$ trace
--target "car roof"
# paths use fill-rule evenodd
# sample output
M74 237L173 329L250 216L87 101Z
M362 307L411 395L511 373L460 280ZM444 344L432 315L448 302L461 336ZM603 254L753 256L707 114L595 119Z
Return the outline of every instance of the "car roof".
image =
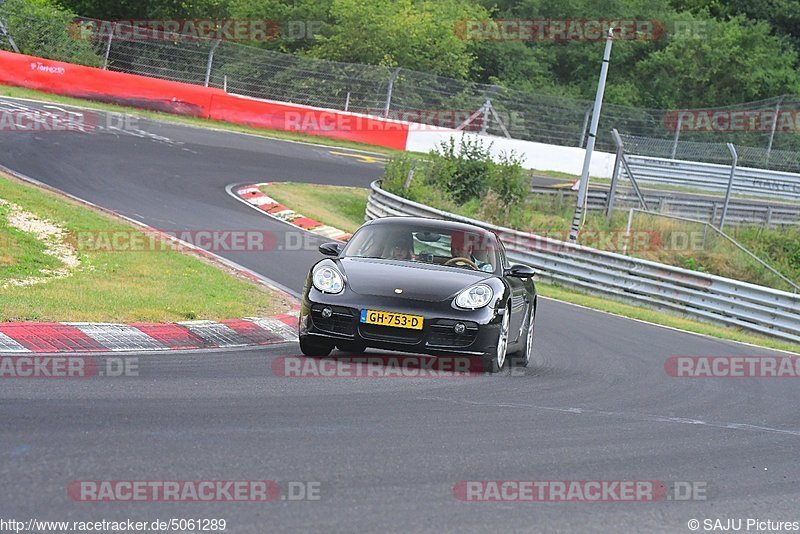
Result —
M430 227L439 228L443 230L457 230L476 233L488 236L494 236L495 234L480 227L470 224L439 219L420 217L390 216L371 220L366 225L382 225L386 224L398 226L414 226L423 225Z

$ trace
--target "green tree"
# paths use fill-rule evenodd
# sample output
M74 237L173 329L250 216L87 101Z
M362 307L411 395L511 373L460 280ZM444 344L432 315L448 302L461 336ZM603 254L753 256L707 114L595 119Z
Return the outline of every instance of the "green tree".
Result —
M0 17L21 53L51 59L99 67L102 59L94 50L90 41L81 39L77 31L72 31L74 15L49 0L8 0L0 5ZM3 38L0 47L8 50L9 44Z
M289 53L306 53L318 37L331 34L330 21L330 11L332 0L297 0L293 2L288 2L284 0L230 0L229 11L232 18L245 20L264 19L275 22L280 31L273 39L255 44L262 47ZM297 36L293 30L295 28L306 31Z
M341 61L366 63L390 67L403 67L437 75L464 78L469 74L474 59L471 43L457 33L457 23L462 20L488 18L488 12L473 2L466 0L375 0L368 2L361 0L333 0L330 8L331 34L322 38L312 47L311 52L318 57Z
M770 35L770 26L763 22L752 23L740 16L727 21L708 20L700 36L675 36L664 48L653 53L636 64L633 72L640 81L639 86L640 94L647 95L646 104L659 107L684 107L732 104L800 91L800 78L795 68L797 54L785 38Z
M59 0L64 7L81 16L105 20L156 19L182 19L205 18L217 18L226 16L228 11L227 6L228 0Z

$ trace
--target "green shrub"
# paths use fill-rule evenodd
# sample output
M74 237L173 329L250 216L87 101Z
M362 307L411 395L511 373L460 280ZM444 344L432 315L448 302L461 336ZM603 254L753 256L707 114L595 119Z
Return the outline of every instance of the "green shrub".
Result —
M75 16L50 0L6 0L4 3L0 2L0 19L5 23L8 33L13 39L21 53L50 59L97 67L102 64L102 58L93 48L91 41L82 39L79 32L73 22ZM4 37L0 42L0 48L7 50L12 49Z

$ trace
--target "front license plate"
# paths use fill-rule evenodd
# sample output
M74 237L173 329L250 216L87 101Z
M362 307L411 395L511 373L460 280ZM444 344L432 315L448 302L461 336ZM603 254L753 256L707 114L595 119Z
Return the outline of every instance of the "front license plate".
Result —
M418 316L385 311L369 310L361 310L360 322L370 324L402 328L421 330L423 327L423 316Z

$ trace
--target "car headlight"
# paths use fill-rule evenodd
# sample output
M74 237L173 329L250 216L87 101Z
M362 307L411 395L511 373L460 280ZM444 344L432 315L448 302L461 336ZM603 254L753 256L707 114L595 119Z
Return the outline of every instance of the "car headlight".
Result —
M342 275L335 268L328 266L323 266L314 270L312 280L314 287L318 290L324 293L332 293L334 294L342 292L344 288L344 281Z
M467 309L478 309L483 307L490 303L493 297L493 292L490 286L483 284L477 284L466 289L459 293L455 299L455 305L460 308Z

